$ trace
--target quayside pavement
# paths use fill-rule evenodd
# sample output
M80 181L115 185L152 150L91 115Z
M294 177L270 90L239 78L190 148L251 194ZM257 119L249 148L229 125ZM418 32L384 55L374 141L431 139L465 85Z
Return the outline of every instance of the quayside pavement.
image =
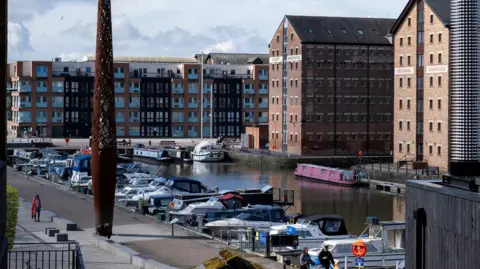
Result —
M67 256L70 252L59 253L54 262L48 259L45 250L47 248L57 248L62 246L45 245L54 241L44 234L45 228L52 228L52 221L45 216L41 217L40 222L34 222L31 218L30 212L27 207L31 204L20 201L19 211L14 250L28 251L31 255L27 259L27 252L23 253L25 257L14 257L19 255L12 254L9 260L10 268L25 268L27 260L34 268L41 267L37 264L43 263L45 265L41 268L49 268L53 266L56 268L67 268ZM84 264L86 269L138 269L131 264L114 255L94 246L89 242L88 237L75 236L69 240L76 240L79 244L81 248ZM42 253L41 257L37 257L38 253ZM53 259L53 255L49 255L51 259ZM15 260L19 261L15 264Z
M111 239L133 250L150 259L175 268L189 268L196 266L209 259L218 256L218 251L225 248L225 244L189 233L183 229L175 228L175 237L171 237L171 226L161 223L157 223L155 219L149 216L144 216L123 208L116 206L114 216L114 233ZM64 187L51 183L36 179L27 180L26 176L16 172L12 169L8 169L7 176L7 183L17 189L20 197L30 201L37 194L41 197L43 208L74 222L78 225L80 231L68 232L69 240L81 240L86 244L94 245L94 216L93 201L91 197L70 191ZM33 232L37 236L44 234L44 230ZM279 266L281 264L273 263L271 268Z

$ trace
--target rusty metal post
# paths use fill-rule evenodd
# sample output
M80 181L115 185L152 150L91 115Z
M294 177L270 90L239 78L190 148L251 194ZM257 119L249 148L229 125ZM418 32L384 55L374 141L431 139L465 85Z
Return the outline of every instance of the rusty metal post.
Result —
M113 216L114 208L114 196L116 180L116 157L117 153L116 132L116 127L114 115L115 109L114 79L113 74L114 69L113 60L112 28L111 11L111 0L98 0L97 34L96 47L94 98L94 106L92 130L92 185L94 196L95 217L96 231L97 235L110 237L112 233Z
M6 227L6 216L7 212L6 203L6 152L7 126L6 112L7 76L7 43L8 15L7 8L8 4L8 0L1 0L0 9L0 40L4 40L0 44L0 92L1 90L0 97L0 268L7 268L7 258L8 254L7 249L7 239L5 235Z

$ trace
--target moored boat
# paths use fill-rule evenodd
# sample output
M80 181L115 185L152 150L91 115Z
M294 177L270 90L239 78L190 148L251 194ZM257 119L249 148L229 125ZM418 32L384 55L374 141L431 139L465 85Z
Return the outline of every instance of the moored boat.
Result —
M360 183L359 179L358 179L356 170L347 170L316 165L310 164L298 164L296 169L294 173L295 176L309 179L316 180L327 183L346 186L354 186Z
M158 163L172 163L173 159L170 155L168 150L164 149L148 148L150 149L140 148L135 148L134 151L133 157L136 159L146 161L152 161Z
M201 141L194 149L192 153L193 159L193 161L202 162L220 162L224 160L224 152L217 146L208 141Z

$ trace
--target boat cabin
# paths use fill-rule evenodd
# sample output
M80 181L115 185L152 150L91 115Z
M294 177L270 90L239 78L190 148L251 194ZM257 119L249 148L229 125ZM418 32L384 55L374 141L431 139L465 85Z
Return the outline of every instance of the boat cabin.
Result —
M250 211L241 213L234 218L245 221L254 221L277 222L282 222L286 221L285 213L282 207L278 206L253 205L255 206L250 206L244 208L248 209L253 209Z
M192 193L196 193L207 192L208 190L201 182L193 179L187 178L175 177L167 180L165 186L169 187L169 188L178 190L184 192Z
M296 223L287 225L289 226L278 226L282 229L275 229L278 230L275 234L287 234L288 227L295 228L289 230L294 232L301 237L305 237L332 236L337 236L348 235L348 231L344 220L342 216L336 215L323 215L319 214L299 219Z

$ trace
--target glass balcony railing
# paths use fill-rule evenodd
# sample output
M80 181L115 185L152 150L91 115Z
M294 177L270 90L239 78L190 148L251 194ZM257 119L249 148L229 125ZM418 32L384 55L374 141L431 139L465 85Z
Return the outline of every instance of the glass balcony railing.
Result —
M21 123L28 123L32 122L32 118L27 116L20 117L19 115L18 120L18 122Z
M32 103L30 102L23 101L19 101L18 103L18 107L21 108L30 108L32 107Z
M260 88L258 92L260 93L258 94L268 94L268 89L262 88Z
M36 69L36 77L39 77L44 78L48 77L48 69L46 67L42 67L38 66Z
M32 91L31 86L32 85L28 84L22 85L20 82L18 85L18 92L30 92Z
M52 122L55 123L63 122L63 117L52 117Z
M140 108L140 102L131 102L133 103L129 103L129 108Z
M190 88L189 86L188 91L188 93L193 94L197 94L198 92L198 88L194 87Z
M193 131L189 130L188 133L188 137L198 137L198 132L197 131Z
M205 102L204 104L203 102L203 107L206 108L210 108L211 106L210 102Z
M61 83L53 83L52 88L52 92L64 92L64 86L63 82Z
M182 86L175 86L172 88L172 92L175 94L183 94L184 92L184 90Z
M198 79L198 74L190 73L188 73L188 79Z
M196 103L188 103L188 108L198 108L198 104Z
M172 103L172 107L175 108L183 108L184 106L184 104L182 103Z
M61 102L57 101L53 101L52 103L52 107L57 108L62 108L64 107L64 103L63 101Z
M122 116L116 115L115 120L117 123L123 123L125 121L124 116Z
M188 120L188 122L193 123L194 123L198 122L198 118L196 117L189 117Z
M268 117L259 117L259 122L262 123L268 123L269 120Z
M254 89L249 88L245 88L244 90L244 94L254 94Z
M115 93L124 93L125 91L124 87L119 86L115 85Z
M41 86L37 85L36 90L36 92L41 92L45 93L43 92L48 92L48 88L46 86L42 85Z
M268 108L268 103L259 103L258 106L260 108Z
M184 121L184 118L182 117L173 117L172 120L172 122L181 123L185 122Z
M125 101L123 100L116 100L115 103L115 107L118 108L124 108L125 106Z
M210 122L211 118L208 116L204 117L203 118L203 122Z
M204 87L203 89L203 93L206 94L210 94L212 91L212 87Z
M183 130L172 130L172 136L175 137L183 137L184 135Z
M39 123L46 123L47 122L47 118L45 117L36 117L36 122Z
M254 106L254 103L244 103L244 108L254 108L255 104Z
M252 117L245 117L244 119L244 123L245 122L251 123L254 122L254 118Z
M48 103L46 102L36 102L36 107L39 108L46 108L48 107Z
M125 77L125 73L117 72L114 73L114 78L124 78Z
M139 93L140 91L140 86L135 87L134 85L131 85L129 89L129 92L132 93Z
M259 80L268 80L268 72L264 71L266 72L260 72L259 76Z

